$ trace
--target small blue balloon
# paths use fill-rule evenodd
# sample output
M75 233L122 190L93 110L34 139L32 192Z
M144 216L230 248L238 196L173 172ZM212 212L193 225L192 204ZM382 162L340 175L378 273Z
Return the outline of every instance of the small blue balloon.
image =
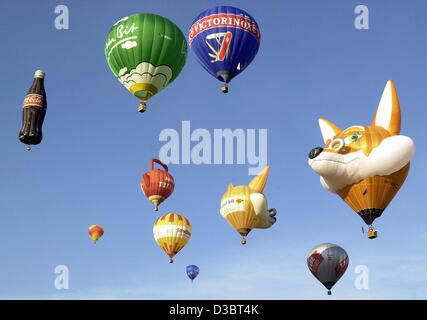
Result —
M192 281L198 276L200 269L195 265L190 265L186 267L186 271L187 275Z

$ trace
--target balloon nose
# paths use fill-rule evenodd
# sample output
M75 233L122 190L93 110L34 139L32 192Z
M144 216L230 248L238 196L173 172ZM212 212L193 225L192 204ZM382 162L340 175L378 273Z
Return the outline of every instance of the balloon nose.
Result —
M316 147L314 148L310 151L308 155L309 159L313 159L317 157L323 150L323 148L321 147Z

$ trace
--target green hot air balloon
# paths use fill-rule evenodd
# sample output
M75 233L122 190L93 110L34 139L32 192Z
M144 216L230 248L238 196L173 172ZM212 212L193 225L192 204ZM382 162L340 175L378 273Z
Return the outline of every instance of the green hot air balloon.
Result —
M129 91L141 101L138 111L142 112L146 111L146 101L164 88L177 77L185 64L187 53L187 43L181 30L171 21L161 16L153 14L134 14L121 19L114 24L108 35L105 46L105 53L108 65L117 78Z

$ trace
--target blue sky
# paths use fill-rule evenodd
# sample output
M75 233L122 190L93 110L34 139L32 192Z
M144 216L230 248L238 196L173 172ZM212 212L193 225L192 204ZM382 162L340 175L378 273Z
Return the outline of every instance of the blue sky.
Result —
M427 2L423 1L209 1L205 0L179 1L28 1L1 3L0 13L2 48L0 55L2 61L0 139L1 160L0 173L0 298L95 299L327 299L323 286L313 278L306 267L306 254L314 246L325 241L340 244L350 255L350 267L335 288L333 299L427 299L427 240L425 206L426 149L425 139L427 68L427 45L425 40ZM229 95L219 93L220 83L204 71L190 53L185 67L175 82L150 101L151 109L143 115L136 113L137 101L114 78L105 61L103 46L109 28L119 18L137 12L149 12L163 15L174 21L186 34L194 17L207 8L221 4L238 6L252 14L260 26L262 37L259 53L248 69L231 83ZM139 182L150 158L157 155L164 142L158 141L162 129L173 128L179 132L183 120L190 120L192 128L268 129L268 160L272 170L265 193L271 206L278 209L278 221L270 230L253 230L245 247L241 246L239 236L219 215L220 199L228 183L243 184L249 183L248 165L170 165L176 184L174 194L162 205L160 212L180 212L192 220L193 236L172 266L153 240L152 225L158 215L140 190ZM307 165L307 153L312 147L323 144L316 119L322 116L343 127L370 124L387 79L395 80L402 111L402 134L409 136L416 142L416 152L407 181L381 218L376 223L380 237L372 241L361 233L362 220L337 196L326 192L320 185L318 176ZM45 70L48 107L42 144L28 153L17 137L21 122L21 103L37 68ZM363 2L370 9L370 30L359 31L354 28L354 8ZM60 31L54 28L54 9L57 4L66 4L70 11L70 29ZM56 265L67 265L70 272L70 289L59 291L54 286ZM369 290L357 290L354 285L356 265L366 265L369 269ZM95 223L103 225L107 232L95 247L87 236L87 227ZM184 273L187 264L197 264L202 272L192 285Z

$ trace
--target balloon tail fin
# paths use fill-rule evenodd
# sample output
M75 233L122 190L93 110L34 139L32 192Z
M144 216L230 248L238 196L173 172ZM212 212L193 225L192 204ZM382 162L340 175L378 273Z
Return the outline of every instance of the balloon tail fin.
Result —
M251 180L248 186L257 192L262 193L267 183L268 178L270 170L270 166L266 166L262 171L258 173L258 175Z

